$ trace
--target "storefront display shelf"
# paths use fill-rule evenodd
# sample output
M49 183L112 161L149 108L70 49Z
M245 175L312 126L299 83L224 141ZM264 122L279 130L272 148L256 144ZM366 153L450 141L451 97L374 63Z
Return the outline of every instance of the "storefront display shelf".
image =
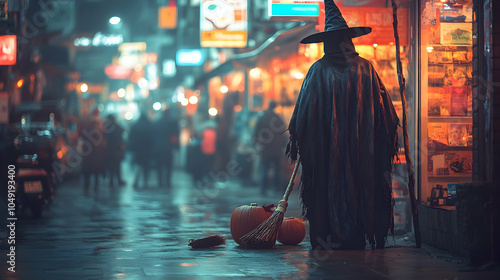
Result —
M472 176L469 174L465 174L467 175L428 175L428 178L440 178L449 180L455 178L461 179L462 178L469 178Z
M428 149L430 151L470 151L471 149L471 147L433 147L429 146Z
M434 117L428 117L428 122L434 123L437 122L456 123L472 123L472 117L461 117L443 116L438 117L432 116Z
M456 206L434 206L432 207L448 211L456 211Z

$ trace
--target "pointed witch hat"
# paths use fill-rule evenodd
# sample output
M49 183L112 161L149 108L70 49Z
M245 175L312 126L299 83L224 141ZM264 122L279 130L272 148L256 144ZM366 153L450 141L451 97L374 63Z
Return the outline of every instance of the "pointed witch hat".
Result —
M349 27L343 17L339 9L333 0L324 0L325 8L325 27L324 32L321 32L310 35L303 39L299 42L303 44L323 42L329 38L333 38L341 33L346 33L352 38L362 36L370 33L373 30L369 27Z

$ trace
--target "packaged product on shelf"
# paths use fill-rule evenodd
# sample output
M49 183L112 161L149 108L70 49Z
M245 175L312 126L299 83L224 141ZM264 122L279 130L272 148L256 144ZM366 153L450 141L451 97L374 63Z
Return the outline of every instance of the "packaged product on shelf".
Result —
M454 51L452 54L454 64L455 63L468 63L472 62L472 52L466 51Z
M453 86L458 87L464 86L468 85L469 81L469 80L466 70L467 72L467 67L465 66L461 66L457 65L454 70L452 76L452 82Z
M473 135L472 128L473 128L472 124L467 124L466 126L467 132L467 136L466 134L467 140L467 145L468 147L472 147L473 143Z
M441 175L439 176L445 175L449 175L449 171L447 165L446 166L445 156L444 152L437 152L435 153L429 154L428 159L429 164L428 165L428 170L429 174L434 175Z
M473 111L472 100L472 87L470 86L468 87L467 98L467 114L468 116L472 116Z
M433 51L428 54L428 59L429 63L433 64L446 63L452 63L453 61L453 59L452 52L446 51Z
M455 206L456 200L456 194L457 184L448 184L447 186L448 190L447 205L451 206Z
M446 187L445 187L441 184L436 184L432 187L431 194L429 201L431 206L445 206L448 204L446 204L448 196L448 191Z
M445 9L439 9L440 13L440 21L443 22L465 22L466 18L467 18L465 14L464 16L463 9L463 5L450 5L446 6L449 8Z
M444 71L443 84L445 87L449 87L453 86L453 78L455 74L454 66L450 64L451 65L446 65L446 67L444 67ZM446 89L451 93L451 88L450 89Z
M439 88L442 90L438 93L428 93L428 116L450 116L451 100L450 92L445 90L444 88Z
M441 23L440 27L442 28L440 33L441 37L441 44L448 45L460 45L464 46L472 45L472 23Z
M466 175L472 173L472 151L468 150L469 151L451 151L445 153L445 160L449 170L450 175Z
M445 75L446 74L445 69L442 65L430 65L428 68L428 83L429 87L442 87Z
M437 147L447 147L448 145L448 124L444 123L429 123L428 126L428 147L432 148Z
M468 141L467 132L467 124L460 124L452 123L449 125L448 138L448 142L450 147L467 147L467 139Z
M468 106L467 90L467 86L453 86L451 89L451 116L467 116Z

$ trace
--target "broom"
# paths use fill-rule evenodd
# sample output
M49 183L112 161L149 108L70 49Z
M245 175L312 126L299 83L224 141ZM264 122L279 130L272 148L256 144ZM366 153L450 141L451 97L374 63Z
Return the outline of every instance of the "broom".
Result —
M396 49L397 68L399 88L402 104L404 147L407 166L408 178L409 180L408 185L411 205L415 238L416 246L417 248L421 248L421 238L420 233L418 211L415 193L415 178L413 166L410 154L407 124L407 113L406 96L405 92L406 86L405 79L402 70L402 63L400 57L400 47L398 30L397 5L395 0L392 0L393 14L393 25Z
M291 192L293 189L293 182L299 165L300 159L300 154L297 160L287 188L283 197L279 202L277 208L269 218L251 231L240 238L240 245L245 248L262 249L269 249L274 247L280 227L282 223L284 218L284 214L288 205L287 201Z

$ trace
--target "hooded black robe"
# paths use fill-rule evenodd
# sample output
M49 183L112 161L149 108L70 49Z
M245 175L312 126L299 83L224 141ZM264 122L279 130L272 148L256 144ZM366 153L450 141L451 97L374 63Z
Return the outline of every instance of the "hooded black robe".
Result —
M336 50L328 51L325 44L325 56L311 66L304 80L289 126L290 140L286 151L294 162L297 158L297 152L301 155L302 172L301 183L301 196L305 218L309 219L311 243L313 248L326 249L364 249L367 238L373 248L383 248L389 228L393 230L391 177L393 160L398 148L396 131L399 121L391 100L383 84L371 63L358 55L349 39L348 49Z

